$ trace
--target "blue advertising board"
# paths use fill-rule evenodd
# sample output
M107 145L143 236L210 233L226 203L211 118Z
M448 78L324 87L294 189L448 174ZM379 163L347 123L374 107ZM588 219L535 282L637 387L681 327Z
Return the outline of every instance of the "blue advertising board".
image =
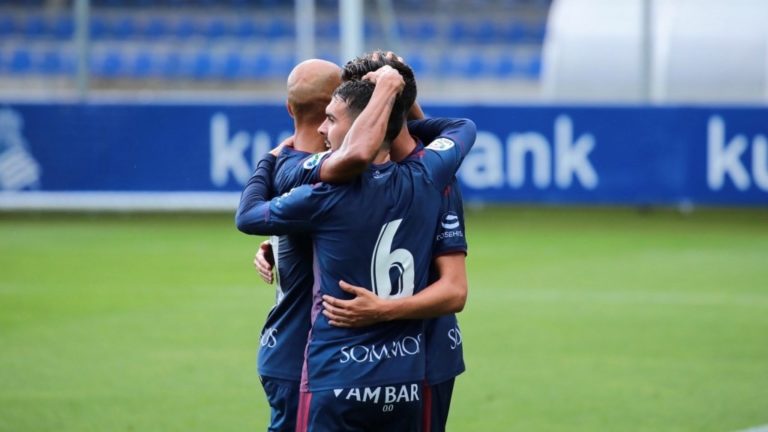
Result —
M652 204L768 205L768 108L705 107L426 106L429 116L470 117L478 126L478 141L462 166L459 176L466 200L490 202L647 205ZM283 105L236 105L0 104L0 190L24 192L240 192L260 156L291 133L292 122Z

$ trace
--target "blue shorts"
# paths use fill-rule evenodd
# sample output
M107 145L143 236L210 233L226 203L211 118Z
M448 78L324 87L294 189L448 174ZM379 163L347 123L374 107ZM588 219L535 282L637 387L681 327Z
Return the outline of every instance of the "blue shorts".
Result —
M444 432L446 429L446 425L455 381L455 377L446 381L426 387L424 391L424 412L423 425L424 431L435 432Z
M262 376L260 379L268 400L271 409L270 422L268 429L269 432L293 432L296 428L296 417L298 410L300 381L292 381Z
M422 383L406 383L408 384L387 385L375 387L349 388L306 393L302 392L300 397L297 432L378 432L422 432L423 410L422 406L423 388Z

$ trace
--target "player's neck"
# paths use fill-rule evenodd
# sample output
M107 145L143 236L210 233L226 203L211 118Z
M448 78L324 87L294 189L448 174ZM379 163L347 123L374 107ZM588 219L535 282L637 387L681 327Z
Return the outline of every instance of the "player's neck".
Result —
M405 123L392 144L390 152L391 159L395 161L401 161L410 155L416 147L416 142L410 134Z
M384 164L390 161L390 150L388 149L380 149L376 156L372 162L372 164L379 165Z
M327 150L325 146L323 137L317 131L317 127L314 125L307 125L295 124L295 132L294 149L309 153L317 153Z

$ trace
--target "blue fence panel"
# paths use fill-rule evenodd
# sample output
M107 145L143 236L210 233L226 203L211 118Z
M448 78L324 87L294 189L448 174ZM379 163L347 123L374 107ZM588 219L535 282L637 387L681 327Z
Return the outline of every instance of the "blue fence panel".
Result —
M466 200L493 202L597 204L681 204L768 205L768 108L685 107L659 108L617 107L595 107L433 106L426 109L431 116L470 117L476 122L479 132L476 146L465 161L459 175ZM259 157L291 132L292 122L282 105L235 106L215 105L10 104L0 106L0 189L55 191L174 191L227 192L240 191Z

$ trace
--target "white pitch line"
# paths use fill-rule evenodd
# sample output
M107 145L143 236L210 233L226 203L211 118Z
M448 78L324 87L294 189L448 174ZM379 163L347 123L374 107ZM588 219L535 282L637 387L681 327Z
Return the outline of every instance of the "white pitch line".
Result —
M750 428L737 431L735 432L768 432L768 424L764 424L766 425L755 426Z

